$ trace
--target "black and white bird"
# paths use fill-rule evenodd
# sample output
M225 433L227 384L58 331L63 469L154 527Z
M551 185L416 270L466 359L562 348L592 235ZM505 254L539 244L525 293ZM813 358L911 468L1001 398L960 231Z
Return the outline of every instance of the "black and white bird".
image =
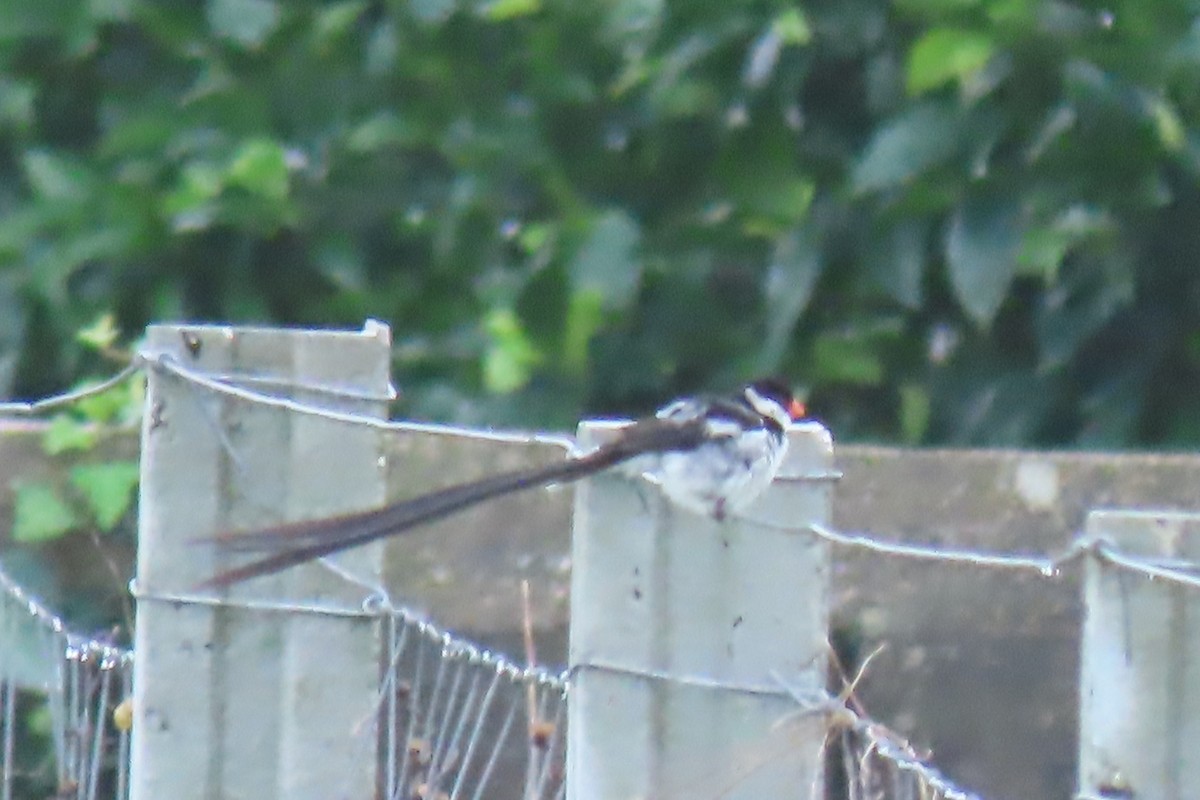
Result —
M223 534L213 540L221 551L258 553L258 559L215 576L204 584L212 587L227 586L403 532L445 517L495 497L542 486L569 483L615 467L654 482L671 502L685 509L720 520L745 508L771 484L787 450L786 426L804 416L804 408L785 384L773 378L749 383L733 396L685 398L666 405L653 417L636 421L603 446L558 463L490 476L375 509L335 517L296 522L250 532Z

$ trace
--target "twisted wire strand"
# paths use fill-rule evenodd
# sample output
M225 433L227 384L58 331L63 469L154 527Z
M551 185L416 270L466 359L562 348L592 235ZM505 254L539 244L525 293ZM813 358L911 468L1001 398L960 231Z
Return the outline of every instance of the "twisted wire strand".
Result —
M0 403L0 415L33 416L66 407L108 391L145 369L153 369L211 391L245 401L344 423L392 431L426 432L522 443L549 443L573 452L576 446L570 437L547 434L487 432L451 426L381 420L375 417L328 409L291 399L264 394L259 388L327 395L352 400L377 402L393 400L395 392L380 395L250 375L204 374L186 367L170 354L142 351L122 370L99 383L37 400ZM964 565L979 568L1031 571L1051 580L1059 576L1063 567L1089 555L1104 564L1191 589L1200 589L1200 565L1183 560L1143 558L1123 553L1110 542L1080 534L1063 551L1045 556L980 552L885 541L866 534L839 531L827 525L811 524L791 529L807 533L835 545L893 557ZM84 721L107 707L113 670L120 670L123 691L127 692L133 651L70 631L64 621L23 589L0 568L0 590L61 645L65 681L75 689L67 692L67 713ZM503 655L456 636L409 609L393 605L386 595L377 591L363 603L362 613L385 616L435 649L439 672L457 664L453 686L463 679L463 667L483 668L494 673L491 687L482 699L484 713L465 743L468 757L478 748L482 722L500 678L519 685L531 685L560 698L556 722L561 720L562 701L568 694L571 674L521 665ZM860 762L872 755L885 759L893 767L918 781L922 794L955 800L979 800L978 796L959 788L933 767L924 762L879 723L847 706L843 700L829 695L816 699L792 694L803 713L824 713L833 725L860 738ZM475 681L459 713L452 713L454 698L447 699L440 715L446 721L458 717L452 731L438 730L440 761L450 757L464 739L468 708L480 702ZM98 703L93 710L81 704L78 669L89 664L99 666ZM81 769L89 762L87 796L93 797L101 742L96 739L89 757L79 751ZM269 609L290 613L323 613L328 610L311 606L280 604ZM591 663L576 668L627 671L618 665ZM491 750L483 772L489 775L499 749ZM658 680L689 680L687 676L643 675ZM431 717L439 698L440 686L428 700ZM403 768L392 779L397 790L404 781ZM745 691L770 692L769 687L738 687ZM697 677L695 684L726 688ZM462 789L462 774L455 786L455 795ZM770 527L783 527L755 520L749 521ZM511 724L511 710L503 729ZM11 687L5 705L11 705ZM205 598L183 598L203 602Z

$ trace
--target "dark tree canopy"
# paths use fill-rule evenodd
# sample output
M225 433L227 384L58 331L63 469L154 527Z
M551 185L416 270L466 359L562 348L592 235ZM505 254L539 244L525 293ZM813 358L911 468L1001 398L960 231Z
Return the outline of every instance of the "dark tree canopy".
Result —
M777 372L810 389L810 406L842 437L919 443L1186 446L1200 440L1200 135L1200 20L1192 3L1130 0L1102 4L1032 0L843 0L667 3L661 0L412 0L327 2L266 0L5 0L0 3L0 392L32 396L109 369L74 343L74 333L110 310L127 332L164 318L354 326L370 315L395 326L397 375L409 415L478 423L568 426L582 413L640 411L675 393Z

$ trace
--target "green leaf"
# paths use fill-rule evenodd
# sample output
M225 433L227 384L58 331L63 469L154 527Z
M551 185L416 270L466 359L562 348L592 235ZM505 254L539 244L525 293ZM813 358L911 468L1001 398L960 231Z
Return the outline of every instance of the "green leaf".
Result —
M793 229L807 217L816 193L816 182L798 162L795 133L782 126L772 126L763 132L746 130L725 148L714 168L721 185L719 199L731 204L744 233L773 240Z
M9 127L19 130L23 130L33 123L35 116L36 89L34 83L15 80L6 76L0 76L0 129Z
M812 32L810 24L801 10L795 7L786 9L773 20L772 26L774 30L784 44L802 45L810 43L812 36Z
M365 260L357 242L346 236L331 237L313 248L313 259L317 270L341 292L363 292L367 286Z
M34 192L38 195L49 200L64 201L80 201L87 197L90 189L90 176L83 166L58 154L43 150L33 150L25 152L23 160L24 173Z
M931 401L929 393L923 386L916 384L908 384L900 387L899 392L900 401L899 418L901 434L905 442L911 445L919 444L923 439L928 427L931 414Z
M444 23L455 12L457 5L457 0L410 0L405 5L409 13L417 20L428 25L436 25Z
M285 199L288 193L289 178L285 150L276 142L266 139L255 139L246 142L239 148L228 168L226 174L229 184L239 186L254 194L270 199L279 200Z
M1149 110L1159 139L1165 150L1175 152L1180 150L1186 145L1187 128L1174 107L1165 97L1155 97L1149 101Z
M59 538L79 523L70 508L51 485L40 483L29 483L16 486L13 516L13 540L20 543L31 544L49 541Z
M1056 279L1061 265L1067 254L1081 243L1091 238L1110 233L1115 225L1107 213L1080 205L1064 209L1049 225L1031 226L1024 231L1022 244L1017 260L1019 274L1040 277L1048 283Z
M70 470L70 480L73 486L80 491L101 530L109 532L130 508L139 478L139 465L134 461L114 461L102 463L79 465Z
M209 0L206 4L208 21L214 33L218 36L230 39L250 49L259 48L277 27L280 21L281 14L279 5L273 0Z
M38 293L45 298L66 300L69 280L79 268L90 263L116 257L128 248L132 231L116 225L99 225L94 228L77 228L72 231L72 235L66 236L41 249L34 263L31 285L37 287Z
M694 117L715 113L724 100L711 82L684 77L672 82L659 81L652 93L656 111L663 119Z
M541 0L494 0L484 8L484 16L491 21L503 21L533 14L541 10Z
M48 37L65 33L77 20L78 4L69 0L6 0L0 3L0 44L26 37Z
M78 412L91 423L109 423L120 417L137 418L138 404L141 393L133 387L141 385L141 378L133 377L128 381L100 394L87 397L79 400L76 405ZM84 381L76 388L85 388L95 385L97 381Z
M367 73L372 76L389 74L394 70L401 51L399 37L394 18L386 16L376 24L367 41L364 64ZM411 11L418 19L422 19L419 9L428 4L417 0L410 4ZM447 0L452 13L455 0ZM440 0L433 0L434 4Z
M926 261L926 242L928 227L923 221L904 219L882 234L872 239L865 254L865 265L873 281L898 303L910 309L919 309L923 301L923 290L922 283Z
M18 254L28 251L38 239L42 228L50 216L44 207L26 206L24 209L0 216L0 255L9 254Z
M484 354L483 367L484 386L488 391L499 394L510 393L525 386L531 378L533 368L541 359L541 355L530 340L515 313L508 309L496 309L489 313L484 322L484 328L490 342Z
M1053 281L1066 254L1074 243L1074 236L1050 226L1030 229L1025 235L1017 259L1018 273L1042 278L1048 283Z
M88 0L87 7L90 18L97 22L129 22L132 18L137 0Z
M962 145L963 121L961 113L951 107L935 104L922 104L909 109L878 129L869 142L853 171L851 180L855 191L861 193L897 187L915 178L930 168L949 159L959 151Z
M119 338L120 333L115 323L115 317L112 312L105 312L95 319L92 325L78 330L75 335L76 340L93 350L102 351L111 348Z
M819 337L814 344L812 369L822 382L843 383L872 386L880 384L884 378L884 366L870 339L860 336L850 336L835 334L826 334Z
M980 5L983 0L895 0L897 8L910 14L931 18L960 14L964 11Z
M384 110L365 120L350 131L346 138L346 148L352 152L361 153L371 153L388 146L403 144L414 137L410 126L392 110Z
M603 322L603 299L598 292L586 290L574 292L569 301L564 334L562 344L562 359L566 368L576 374L581 374L585 371L588 361L588 349L592 338Z
M553 242L557 232L556 226L550 223L531 223L524 226L519 233L517 241L523 251L528 254L536 253L544 247Z
M765 373L774 371L782 360L793 331L802 313L806 309L824 265L822 243L813 224L803 224L777 240L768 267L763 289L766 300L766 335L759 357L759 369Z
M163 209L172 219L172 225L177 231L198 230L206 228L212 223L215 216L216 208L214 201L222 191L224 182L223 173L211 164L200 162L188 163L183 169L179 183L164 199Z
M1137 271L1127 259L1109 254L1102 256L1089 253L1081 256L1071 270L1065 272L1055 284L1053 292L1039 305L1035 322L1040 345L1039 366L1043 369L1055 369L1069 363L1096 332L1110 324L1115 316L1133 304L1137 296Z
M623 308L629 305L635 297L641 276L641 265L636 256L640 240L640 228L628 214L620 210L611 210L600 216L569 266L568 275L573 293L590 292L597 294L607 309Z
M93 448L97 439L96 429L94 425L77 421L67 414L60 414L53 417L42 436L42 448L48 455L56 455L73 450L86 451Z
M368 5L363 0L344 0L324 7L316 14L313 25L317 40L324 43L351 33Z
M936 28L928 31L916 41L909 53L907 65L907 91L913 95L918 95L941 86L953 80L961 82L977 74L987 63L995 52L995 44L990 36L980 32L953 28Z
M773 235L781 232L805 217L815 196L816 183L808 178L777 175L764 181L756 192L745 198L746 202L738 204L746 218L743 228L749 235Z
M966 201L956 210L950 222L946 238L945 251L951 285L961 306L976 323L983 326L989 325L1002 304L1017 267L1017 260L1022 241L1019 211L1014 203L992 199Z
M1009 27L1013 29L1027 29L1038 24L1038 20L1044 12L1043 0L986 0L986 13L988 20L996 27Z
M605 5L605 20L598 33L599 39L627 53L644 53L661 29L666 15L665 0L616 0ZM630 67L633 63L627 63L626 68Z

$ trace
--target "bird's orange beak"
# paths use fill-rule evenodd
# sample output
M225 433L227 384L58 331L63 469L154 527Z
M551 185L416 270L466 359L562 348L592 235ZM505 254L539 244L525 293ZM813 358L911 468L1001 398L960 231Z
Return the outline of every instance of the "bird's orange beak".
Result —
M793 421L798 421L804 418L806 414L806 406L800 401L793 398L790 403L787 410L789 415Z

